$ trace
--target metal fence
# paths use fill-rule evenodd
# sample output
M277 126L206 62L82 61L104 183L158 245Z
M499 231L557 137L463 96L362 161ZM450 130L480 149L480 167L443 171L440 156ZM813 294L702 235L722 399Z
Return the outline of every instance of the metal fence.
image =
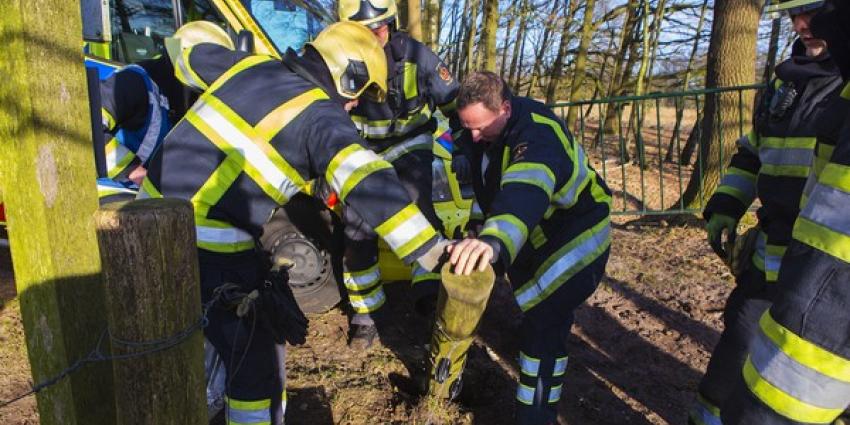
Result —
M596 170L603 176L614 194L612 214L621 215L691 214L700 212L701 208L688 208L683 201L683 194L696 167L701 172L709 161L700 155L703 140L713 140L723 146L727 144L720 126L726 129L727 137L731 127L737 130L737 138L749 132L752 120L749 103L764 85L741 86L667 93L656 93L640 96L626 96L593 100L559 103L552 106L556 114L566 121L570 108L574 108L575 121L568 124L574 136L583 146ZM712 129L716 137L702 137L701 124L707 100L714 102L717 118ZM704 205L712 193L706 193L700 180L698 197L700 205ZM717 149L724 170L729 158L724 158L724 149ZM729 117L728 111L734 103L736 113Z

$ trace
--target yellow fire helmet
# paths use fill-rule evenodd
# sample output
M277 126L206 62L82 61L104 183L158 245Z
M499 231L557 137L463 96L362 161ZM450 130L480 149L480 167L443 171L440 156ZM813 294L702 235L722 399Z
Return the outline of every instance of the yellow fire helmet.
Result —
M819 9L824 5L825 1L823 0L772 0L765 10L767 14L775 15L782 12L786 12L791 16L809 12Z
M395 0L338 0L338 13L340 21L351 21L358 22L372 29L377 28L385 24L394 24L396 29L399 27L397 8Z
M165 44L167 52L172 63L175 63L182 51L200 43L212 43L234 50L235 46L228 34L220 26L208 21L193 21L183 25L170 37L165 38Z
M322 57L330 72L339 94L345 98L356 99L362 96L378 102L383 102L386 96L387 88L387 65L385 53L380 43L368 28L355 22L338 22L327 27L317 36L315 40L306 44L315 49Z

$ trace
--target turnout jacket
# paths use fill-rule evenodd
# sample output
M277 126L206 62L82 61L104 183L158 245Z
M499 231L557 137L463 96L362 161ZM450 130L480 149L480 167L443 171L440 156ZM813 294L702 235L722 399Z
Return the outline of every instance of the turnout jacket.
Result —
M176 65L178 78L188 85L205 91L167 137L163 146L154 157L140 191L140 197L174 197L188 200L193 204L199 249L222 253L251 250L271 212L301 190L309 179L324 177L342 200L356 210L406 263L414 260L437 241L437 234L400 185L390 164L361 146L358 134L335 92L331 95L316 83L307 80L279 61L267 56L250 56L211 44L201 44L185 51Z
M453 129L459 129L457 118L455 100L459 85L442 61L426 46L403 32L393 32L385 48L388 67L388 90L386 102L379 103L364 99L351 112L351 117L361 135L366 139L368 147L377 152L384 151L422 133L433 133L437 128L436 121L432 114L438 109L448 118ZM401 147L405 152L417 149L431 149L430 144L421 144Z
M456 143L471 162L476 205L486 218L479 237L495 247L501 263L506 267L534 264L540 265L529 282L514 282L516 298L523 311L532 308L607 250L610 244L610 192L602 179L591 167L583 148L574 141L566 127L545 105L528 98L514 97L511 101L512 113L499 140L489 144L473 142L468 132L463 132Z
M762 204L757 213L761 230L752 260L754 265L763 272L768 283L777 281L782 256L791 238L792 226L798 214L805 184L813 166L822 168L828 158L815 160L816 148L830 153L848 110L848 102L839 96L843 85L839 70L826 54L813 59L805 56L802 44L798 41L795 56L777 66L775 79L764 94L762 104L757 108L756 121L750 133L738 140L738 151L731 160L730 166L720 185L706 206L704 213L706 220L717 212L739 220L757 197Z
M145 68L139 65L128 65L114 73L101 83L100 89L101 99L102 130L104 134L107 177L116 178L129 172L129 166L137 159L144 167L171 127L169 116L169 103L167 98L161 94L160 88Z

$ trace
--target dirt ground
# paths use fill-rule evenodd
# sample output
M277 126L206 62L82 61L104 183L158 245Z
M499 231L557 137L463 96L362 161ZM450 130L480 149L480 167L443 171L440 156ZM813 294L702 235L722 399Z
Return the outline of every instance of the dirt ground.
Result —
M570 359L562 399L559 405L561 424L683 424L697 384L721 328L721 311L733 279L704 242L704 232L697 222L667 226L665 222L640 224L620 218L615 228L612 252L606 277L596 292L576 313L576 323L569 341ZM404 283L388 284L387 318L381 329L381 344L364 353L350 350L346 345L347 318L339 308L312 318L307 345L289 349L287 424L423 424L430 418L453 424L512 424L515 385L519 314L506 283L498 284L471 352L460 402L445 409L424 409L410 377L423 369L429 321L413 312ZM30 382L18 306L16 301L7 250L0 255L0 365L0 402L26 390ZM0 411L0 424L31 424L38 423L34 397L29 397Z

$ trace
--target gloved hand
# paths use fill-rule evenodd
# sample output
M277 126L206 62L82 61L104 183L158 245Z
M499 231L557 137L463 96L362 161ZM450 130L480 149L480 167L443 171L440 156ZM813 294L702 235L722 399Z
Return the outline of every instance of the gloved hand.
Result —
M471 165L469 159L464 155L455 155L452 159L451 167L457 178L458 182L462 183L466 183L470 181L472 177Z
M256 307L255 312L258 316L258 322L271 333L275 342L281 344L285 341L292 345L300 345L306 343L308 320L300 309L288 284L288 276L285 270L272 271L265 283L265 287L260 290L260 294L256 301Z
M732 250L726 248L734 246L736 236L738 220L726 215L716 213L711 215L706 228L708 235L708 240L713 250L725 261L732 261L729 257L732 253ZM723 240L724 231L726 234L726 241Z

